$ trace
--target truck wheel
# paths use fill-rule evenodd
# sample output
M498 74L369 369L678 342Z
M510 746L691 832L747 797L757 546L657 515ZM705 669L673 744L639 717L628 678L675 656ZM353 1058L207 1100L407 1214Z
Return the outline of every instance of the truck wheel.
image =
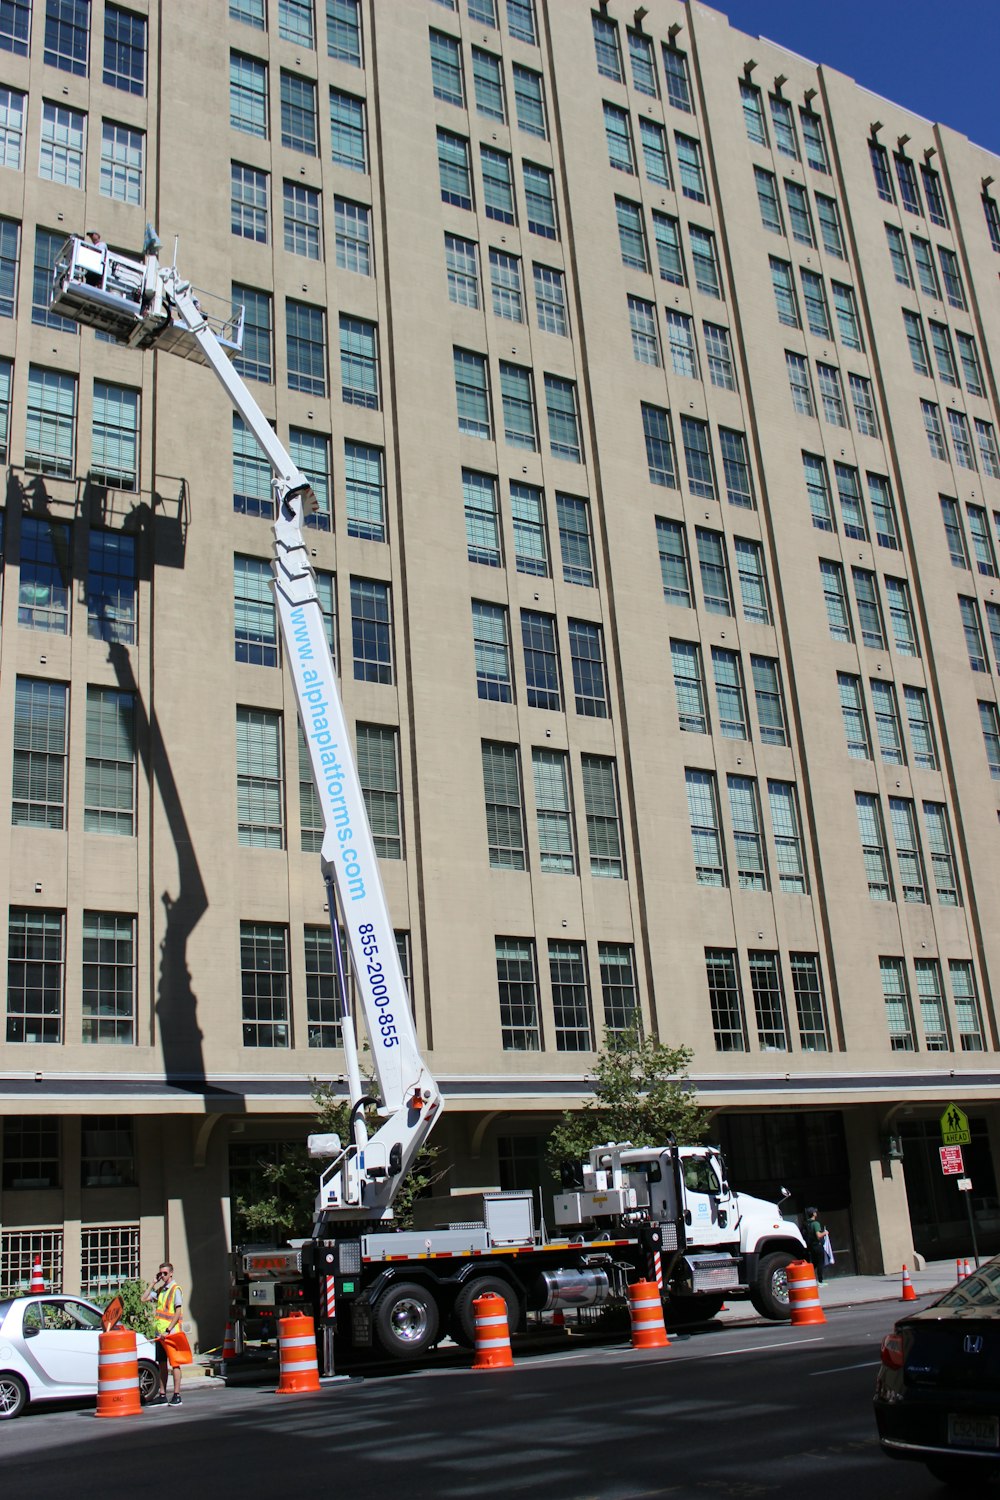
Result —
M724 1300L723 1296L698 1296L671 1296L666 1304L665 1312L668 1327L692 1325L710 1321L716 1317L723 1306Z
M14 1419L21 1414L27 1404L27 1389L22 1379L13 1373L0 1373L0 1420Z
M777 1252L761 1257L754 1282L750 1288L750 1299L757 1312L763 1317L777 1321L788 1321L791 1315L787 1279L787 1267L794 1262L794 1257L784 1252Z
M464 1348L473 1348L475 1344L475 1313L473 1304L477 1297L489 1294L500 1296L505 1302L508 1326L510 1333L516 1332L520 1322L520 1303L516 1293L509 1284L497 1277L481 1276L468 1281L459 1291L455 1299L449 1330L455 1342Z
M376 1339L386 1354L396 1359L412 1359L420 1356L435 1343L438 1334L439 1316L434 1294L419 1284L402 1282L390 1286L377 1302L373 1322Z

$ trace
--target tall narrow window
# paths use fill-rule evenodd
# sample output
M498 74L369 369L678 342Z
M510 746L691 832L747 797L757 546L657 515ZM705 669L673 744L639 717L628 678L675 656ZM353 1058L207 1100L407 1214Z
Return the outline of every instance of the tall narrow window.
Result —
M885 229L892 268L895 279L900 285L912 290L914 286L913 277L908 258L905 236L897 227L886 224Z
M491 567L500 567L502 560L498 509L497 482L494 476L463 468L462 480L468 556L469 561Z
M362 319L341 314L339 327L341 382L341 398L344 403L377 410L381 405L379 370L378 331L377 325ZM315 338L308 344L311 351L315 352ZM320 309L306 309L311 313L323 315ZM289 304L296 309L305 309L304 304ZM315 366L315 353L309 367ZM290 323L289 339L293 336Z
M867 526L861 496L858 470L851 466L837 462L833 465L843 525L844 535L853 539L868 540Z
M832 339L832 328L822 276L800 267L800 277L808 327L812 333L818 337L828 340Z
M518 128L531 136L544 140L548 134L547 128L542 76L535 71L514 62L513 71L515 110Z
M636 169L630 119L628 112L606 101L603 106L604 124L609 163L612 168L628 174L634 174Z
M65 920L63 912L11 906L8 921L7 998L7 1043L29 1043L57 1044L62 1041L65 988Z
M801 319L790 263L772 256L769 260L772 283L776 304L778 320L782 325L795 328L801 328Z
M661 279L673 284L685 285L685 275L678 220L671 216L653 210L652 215L658 266Z
M829 1050L829 1032L819 959L817 954L790 953L789 958L791 970L801 1051L806 1052L825 1052Z
M949 960L949 974L955 1006L955 1019L962 1051L980 1052L984 1050L983 1028L973 965L969 960Z
M674 132L678 171L682 194L696 202L707 203L708 197L705 172L702 157L702 150L700 142L679 132Z
M927 162L923 162L920 167L928 213L931 222L940 227L949 227L939 173Z
M871 745L860 678L853 674L838 672L837 680L848 753L854 759L871 760Z
M736 391L736 379L729 330L724 326L704 321L702 326L705 344L707 366L711 384L719 388L732 391Z
M968 420L964 413L948 407L947 412L949 430L956 461L959 466L968 470L976 470L976 464Z
M369 207L335 195L334 202L334 218L336 261L338 268L369 276L371 272L371 211Z
M741 78L739 84L745 129L749 140L753 144L767 146L768 142L760 89L745 78Z
M881 758L887 764L900 765L906 763L895 685L874 677L870 682L872 701Z
M942 298L932 255L932 247L928 241L917 235L910 235L914 261L917 269L918 282L922 292L929 297L938 301Z
M241 284L232 283L232 301L234 309L242 307L244 323L243 345L241 353L233 358L234 367L246 378L270 384L272 379L272 308L270 295Z
M937 248L947 300L951 306L963 311L968 309L959 269L958 258L954 251L940 245Z
M717 783L713 772L687 768L685 778L696 879L699 885L722 887L728 883L721 835Z
M779 664L777 659L751 655L751 666L760 737L762 743L786 746L789 742L787 722L782 693Z
M591 876L622 879L626 875L622 842L621 817L616 766L613 758L584 754L581 758L581 767Z
M822 531L832 532L836 529L826 462L822 457L803 452L802 456L805 481L813 526Z
M893 155L902 206L908 212L918 216L923 215L916 175L912 161L899 151Z
M70 587L72 575L72 531L70 525L24 514L21 520L21 540L18 603L18 624L24 627L59 634L68 634L70 618Z
M698 419L682 415L681 428L689 488L692 496L716 500L717 495L710 443L708 424Z
M824 418L829 424L844 428L848 427L843 389L840 373L836 367L817 361L816 366L817 379L821 406Z
M956 330L956 340L966 388L970 395L981 396L985 393L984 382L975 339L971 334Z
M598 944L604 1009L605 1029L615 1035L620 1035L627 1031L641 1031L641 1018L633 947L628 944L602 942Z
M96 483L121 490L134 491L138 486L138 450L139 392L98 380L94 384L92 443L90 478Z
M902 959L881 957L879 961L886 1020L891 1050L912 1052L916 1050L916 1045L904 963Z
M31 365L29 369L26 417L24 461L26 470L65 478L72 477L75 467L75 440L77 381L75 376Z
M281 714L265 710L239 706L236 715L236 751L238 840L241 845L278 849L284 848L284 780Z
M979 573L988 577L997 577L996 555L994 549L986 511L984 507L967 503L966 511L975 560Z
M284 248L291 253L316 261L322 259L322 232L321 201L319 192L303 185L286 181L283 185L283 216Z
M517 323L524 321L520 258L491 248L489 254L492 300L492 308L495 316Z
M912 763L920 769L937 770L937 755L928 697L924 689L906 685L904 689L904 701L910 737Z
M689 239L691 251L691 263L697 288L708 296L721 298L722 292L719 264L715 237L713 233L698 226L689 224Z
M345 444L345 509L348 535L383 543L386 538L385 472L383 449L347 440Z
M541 1048L537 976L533 940L513 937L497 937L495 944L502 1046L503 1051L536 1052Z
M893 894L883 819L878 797L869 793L855 792L856 810L862 853L869 895L872 900L890 902L894 899Z
M475 242L446 232L445 237L445 258L449 299L458 305L476 309L480 306L477 249Z
M803 186L787 178L784 181L785 196L788 208L789 218L793 239L799 243L814 248L816 244L815 232L807 192Z
M513 686L510 663L510 648L507 611L503 606L472 600L473 637L478 697L488 701L509 703L513 701Z
M561 271L533 262L533 273L537 319L540 330L564 337L568 335L568 321L564 275Z
M537 32L533 0L506 0L507 23L511 37L531 45L537 45Z
M89 638L124 644L132 644L136 638L136 549L135 536L117 531L106 531L91 527L90 531L86 591Z
M793 408L797 413L811 418L815 416L815 405L808 360L802 355L786 350L785 357Z
M791 104L776 94L770 94L769 100L775 143L778 153L799 161L799 152Z
M854 637L847 600L846 585L842 565L826 559L820 559L820 569L824 600L830 633L833 639L842 642L852 642Z
M849 387L857 431L862 436L879 438L880 432L871 382L868 378L849 371L848 377Z
M315 44L313 5L313 0L279 0L278 13L278 29L281 39L311 50Z
M31 17L31 0L9 0L0 13L0 49L25 57L29 56ZM110 13L117 9L109 4L107 8ZM110 82L106 75L104 82Z
M432 89L435 98L460 107L464 106L464 93L461 54L459 39L431 28L429 35Z
M14 171L22 168L27 95L13 88L0 88L0 165Z
M230 78L229 87L230 109L230 126L237 130L265 140L268 135L267 80L267 64L233 50L230 54Z
M654 304L644 299L629 295L627 301L631 331L633 355L637 362L659 367L662 363L656 319L656 309Z
M703 734L709 732L701 649L698 643L671 639L670 646L672 669L677 705L679 727L681 731Z
M699 378L698 364L694 333L694 321L689 315L668 308L666 316L671 366L674 374L695 380Z
M509 445L532 452L538 451L538 442L531 369L500 361L500 385L505 441Z
M995 432L993 424L976 417L974 423L983 471L987 475L993 478L1000 478L1000 454L998 450Z
M532 749L532 764L540 863L543 872L575 874L576 865L566 752L537 748Z
M979 701L978 707L987 760L991 778L1000 780L1000 712L993 701Z
M593 30L598 74L620 83L624 81L617 24L605 16L595 11L592 15Z
M792 783L768 779L768 798L780 888L782 892L793 894L808 894L808 887L801 824L796 786Z
M656 521L657 538L664 597L667 603L689 608L692 604L691 578L685 529L682 523L658 517Z
M234 161L231 165L231 230L234 236L246 238L258 243L266 243L268 238L268 174Z
M810 110L799 107L799 118L805 150L806 161L811 168L821 173L830 174L822 122L821 118Z
M687 55L674 47L663 44L662 54L667 93L667 101L674 107L689 113L693 112Z
M904 902L915 904L927 904L926 878L917 834L915 808L913 801L907 798L890 797L889 802L890 821L893 832Z
M537 611L521 610L521 618L527 700L528 706L546 710L559 711L562 705L561 677L554 617Z
M587 621L569 619L568 627L576 711L583 717L608 718L608 694L604 652L603 632L598 624Z
M556 492L556 503L563 576L565 582L585 587L593 587L595 583L594 560L589 507L587 500Z
M491 435L487 366L485 357L470 351L455 348L453 352L459 431L468 435L488 439Z
M234 623L235 659L240 662L273 667L278 665L276 610L270 585L272 576L270 565L262 559L237 555L234 559Z
M84 828L86 832L130 837L135 832L135 706L133 694L108 688L87 687L84 804Z
M633 85L636 91L653 98L658 98L658 89L652 43L647 36L636 30L629 28L627 37Z
M853 288L835 281L831 281L834 305L841 342L846 348L860 352L864 348L862 339L855 295Z
M648 470L650 481L668 488L676 488L676 474L669 418L669 411L642 402L641 410Z
M483 184L483 207L487 217L512 226L516 221L511 157L508 154L480 145L480 161Z
M978 601L974 597L960 595L958 600L963 631L971 669L975 672L988 672L989 668Z
M13 738L13 776L11 821L12 825L61 830L65 827L66 775L68 735L68 688L64 683L18 676L15 684Z
M923 801L923 810L934 886L939 904L954 907L960 904L957 874L951 833L946 806L940 803Z
M90 0L46 0L44 36L44 63L79 76L87 76L88 64L90 13Z
M670 187L670 178L668 164L666 138L663 127L657 122L641 116L639 120L639 135L645 173L649 181L659 186Z
M585 946L578 942L558 942L550 940L548 947L556 1047L558 1051L583 1052L593 1050L594 1045Z
M846 256L843 233L838 206L835 200L820 193L815 193L815 199L823 246L826 252L833 257L844 260Z
M563 458L573 462L582 462L582 456L576 387L575 382L545 373L544 382L551 454L555 457Z
M872 571L854 566L851 570L863 644L871 649L886 650L886 639L882 611L877 589L876 576Z
M403 856L401 799L398 758L398 729L385 725L358 724L356 738L358 774L376 853L380 858L400 860Z
M941 422L940 409L937 404L921 400L920 406L926 434L930 451L933 458L948 462L948 454Z
M274 503L269 462L265 459L258 443L239 415L234 412L232 422L233 504L235 513L271 519L274 513Z
M516 570L529 576L550 577L549 552L543 491L539 487L511 481L510 496Z
M727 949L705 948L706 972L715 1045L717 1050L723 1052L746 1052L747 1044L743 1000L739 977L736 951Z
M83 915L81 987L82 1028L81 1038L84 1043L130 1044L134 1041L136 973L135 918L131 916L85 911Z
M305 926L303 933L303 952L306 983L308 1042L309 1047L333 1048L342 1045L341 1014L332 933L329 927Z
M697 526L696 537L702 590L705 607L708 612L723 615L733 615L731 587L723 537L722 533Z
M524 161L522 168L526 213L529 231L547 239L558 239L558 230L553 173L547 168Z
M281 69L280 87L281 145L313 157L317 154L318 122L315 84L309 80Z
M363 174L368 171L368 153L365 111L365 101L335 88L330 88L330 118L332 153L332 160L335 164Z
M20 224L12 219L0 218L0 317L14 318L17 297L20 250Z
M752 950L748 954L748 960L759 1044L761 1051L787 1051L789 1047L784 997L778 953Z
M390 585L379 580L351 577L350 588L354 674L355 680L386 684L394 682Z
M242 1038L244 1047L290 1047L290 984L287 929L283 925L254 922L240 922L241 989L242 993Z
M711 652L719 728L723 737L741 740L747 739L747 713L741 661L738 653L712 645Z
M82 187L86 144L86 116L82 112L45 101L43 105L38 177L63 185L78 188Z
M499 57L475 46L472 51L473 67L473 78L477 113L486 118L506 122L506 112L502 62Z
M730 774L727 778L738 882L740 889L762 891L768 889L768 877L761 828L761 815L756 778Z

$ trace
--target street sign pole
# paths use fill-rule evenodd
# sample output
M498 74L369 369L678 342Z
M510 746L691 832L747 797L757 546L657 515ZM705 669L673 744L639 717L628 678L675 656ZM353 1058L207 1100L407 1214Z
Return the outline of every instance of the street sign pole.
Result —
M980 1269L980 1262L973 1215L971 1204L971 1195L972 1183L970 1178L963 1178L958 1180L957 1185L965 1200L971 1240L973 1248L976 1269Z

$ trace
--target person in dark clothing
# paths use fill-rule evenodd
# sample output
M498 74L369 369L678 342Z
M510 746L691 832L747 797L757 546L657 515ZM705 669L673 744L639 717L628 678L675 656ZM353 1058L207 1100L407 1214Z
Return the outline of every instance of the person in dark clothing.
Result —
M818 1208L810 1207L805 1210L804 1233L808 1257L815 1270L817 1283L823 1283L826 1260L826 1247L829 1241L828 1231L818 1218Z

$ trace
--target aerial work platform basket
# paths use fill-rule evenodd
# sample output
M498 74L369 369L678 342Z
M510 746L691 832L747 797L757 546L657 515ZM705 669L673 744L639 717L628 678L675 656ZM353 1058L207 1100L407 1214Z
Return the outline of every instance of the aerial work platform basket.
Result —
M74 235L65 242L54 267L50 311L91 327L132 348L163 350L207 366L208 360L171 295L171 286L176 283L176 271L160 265L154 252L141 259L132 258ZM196 308L221 345L232 354L242 350L244 309L201 291L193 298Z

